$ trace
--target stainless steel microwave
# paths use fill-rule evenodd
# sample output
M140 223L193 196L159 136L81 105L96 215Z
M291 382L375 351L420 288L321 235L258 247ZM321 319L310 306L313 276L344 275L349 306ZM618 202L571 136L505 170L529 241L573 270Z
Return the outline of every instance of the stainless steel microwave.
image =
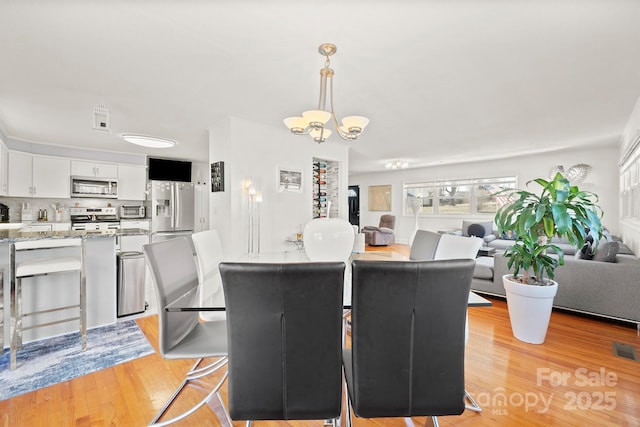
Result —
M117 179L113 178L71 176L71 197L94 198L117 198L118 192L117 194L118 184Z

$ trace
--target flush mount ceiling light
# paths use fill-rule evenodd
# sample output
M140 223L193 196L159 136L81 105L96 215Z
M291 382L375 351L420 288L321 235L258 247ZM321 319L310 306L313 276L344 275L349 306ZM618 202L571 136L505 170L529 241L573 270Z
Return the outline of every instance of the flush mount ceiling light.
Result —
M386 163L385 166L386 169L395 169L406 168L408 167L408 163L400 160L394 160Z
M356 140L368 124L370 120L365 117L359 116L352 116L344 117L342 121L342 125L339 125L334 111L333 102L333 82L334 70L330 68L330 58L337 50L336 46L332 44L326 43L319 46L318 50L321 55L325 56L326 60L324 66L320 71L320 94L317 110L311 110L303 112L301 117L289 117L284 119L285 124L295 135L303 135L308 134L318 143L324 142L328 138L332 132L325 127L328 121L332 120L338 135L343 139L349 141ZM329 91L330 103L330 111L326 111L325 105L327 94L327 87Z
M122 134L122 138L127 142L146 147L151 148L169 148L173 147L177 144L175 141L163 138L156 137L144 135L134 134Z

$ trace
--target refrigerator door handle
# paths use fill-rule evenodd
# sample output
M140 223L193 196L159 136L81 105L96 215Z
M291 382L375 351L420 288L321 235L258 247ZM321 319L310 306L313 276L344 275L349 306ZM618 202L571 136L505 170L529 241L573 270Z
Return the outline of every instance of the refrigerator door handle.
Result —
M176 224L175 219L176 212L176 208L175 203L176 205L175 192L175 185L171 182L170 189L170 219L171 217L170 225L171 229L175 229Z
M181 205L180 189L178 187L179 183L174 183L175 201L174 207L175 211L174 210L175 222L175 228L178 228L178 225L181 224L180 212L182 208L180 205Z

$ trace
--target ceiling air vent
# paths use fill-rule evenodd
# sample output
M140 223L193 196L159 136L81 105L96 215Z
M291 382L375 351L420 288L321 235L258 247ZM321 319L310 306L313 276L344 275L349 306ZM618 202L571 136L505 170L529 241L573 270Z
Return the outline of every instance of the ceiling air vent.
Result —
M107 107L103 105L99 105L94 107L93 114L93 129L100 131L107 132L111 132L110 126L110 122L109 111Z

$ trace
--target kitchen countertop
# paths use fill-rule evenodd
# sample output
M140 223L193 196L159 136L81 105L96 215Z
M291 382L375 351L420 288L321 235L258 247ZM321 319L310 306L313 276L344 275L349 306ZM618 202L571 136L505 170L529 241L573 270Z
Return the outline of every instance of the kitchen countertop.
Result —
M96 238L122 236L145 235L149 234L149 230L143 229L130 229L108 230L86 231L75 230L57 231L27 232L16 229L0 229L0 243L10 243L18 241L48 239L65 238L74 238L78 237L89 238Z
M70 225L72 221L27 221L25 222L0 222L0 229L11 229L22 228L35 225L56 225L61 224L66 225Z

